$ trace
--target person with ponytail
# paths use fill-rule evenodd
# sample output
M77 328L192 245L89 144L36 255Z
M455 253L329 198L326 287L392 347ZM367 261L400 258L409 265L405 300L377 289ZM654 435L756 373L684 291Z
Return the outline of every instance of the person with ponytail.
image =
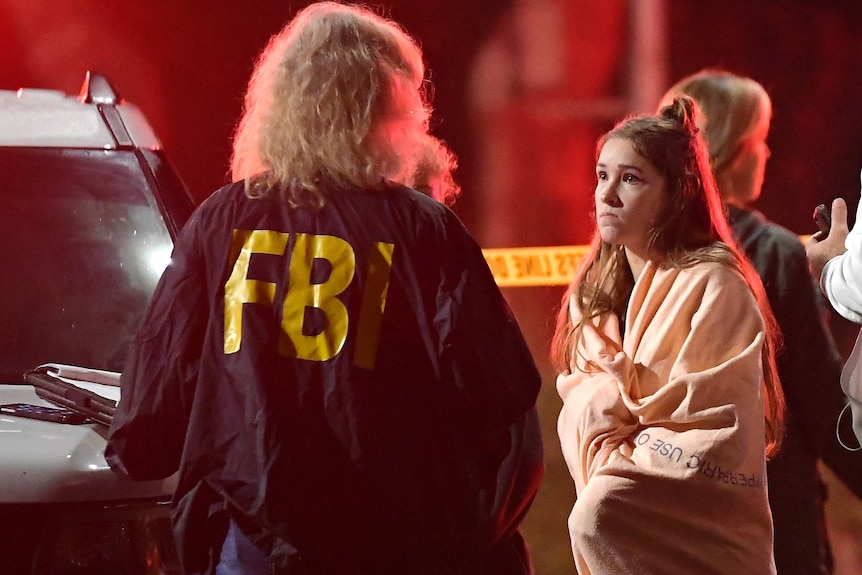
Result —
M564 296L553 341L552 358L558 372L557 389L564 403L557 424L563 452L578 495L568 523L578 575L661 575L670 573L775 574L772 524L767 494L766 459L778 453L783 433L784 400L774 360L781 338L757 273L734 243L710 167L706 145L697 126L698 106L694 100L681 95L654 115L627 117L599 140L597 148L595 203L596 230L589 250Z

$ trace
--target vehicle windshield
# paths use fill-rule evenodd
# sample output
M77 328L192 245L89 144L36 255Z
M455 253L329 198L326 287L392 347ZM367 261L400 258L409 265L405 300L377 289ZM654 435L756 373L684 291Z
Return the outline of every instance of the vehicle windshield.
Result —
M133 151L69 150L25 148L0 148L0 245L4 270L0 291L0 383L19 383L26 371L46 362L63 363L121 372L128 348L160 275L169 260L172 242L168 229L151 194L144 174Z

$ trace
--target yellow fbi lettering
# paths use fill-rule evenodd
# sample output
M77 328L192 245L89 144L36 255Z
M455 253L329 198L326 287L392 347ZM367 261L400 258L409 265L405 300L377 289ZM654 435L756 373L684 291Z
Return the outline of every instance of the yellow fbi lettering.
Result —
M296 234L288 269L288 284L281 310L279 353L284 356L313 361L325 361L339 355L347 338L350 321L348 309L338 297L349 287L355 275L356 261L354 250L344 239L328 235ZM225 285L224 354L239 352L242 341L242 317L244 303L275 307L276 283L247 278L252 253L284 256L290 234L268 230L234 230L229 257L233 267ZM359 313L354 364L361 368L373 369L391 269L394 244L375 242L370 252L368 275ZM324 317L323 327L311 333L305 327L307 308L312 308ZM327 260L331 269L328 278L320 283L312 282L315 260Z

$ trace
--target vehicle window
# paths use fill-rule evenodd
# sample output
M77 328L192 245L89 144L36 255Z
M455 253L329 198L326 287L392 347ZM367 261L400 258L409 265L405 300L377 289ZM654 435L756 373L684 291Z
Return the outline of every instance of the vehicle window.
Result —
M0 376L4 382L20 381L23 372L47 361L120 371L144 309L169 258L173 243L133 151L118 151L0 148L0 254L5 272L0 287Z

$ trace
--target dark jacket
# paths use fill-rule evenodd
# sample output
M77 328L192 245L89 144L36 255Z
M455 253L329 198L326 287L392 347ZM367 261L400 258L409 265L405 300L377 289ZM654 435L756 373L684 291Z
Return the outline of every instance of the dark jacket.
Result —
M182 232L135 341L122 378L122 396L111 428L106 456L113 468L141 480L181 473L174 499L177 545L187 573L207 573L214 568L229 516L269 555L280 574L524 574L530 565L517 529L535 494L543 471L542 448L534 405L541 381L525 341L486 264L480 249L451 210L413 190L390 184L377 191L330 189L322 209L294 208L273 199L247 199L241 182L222 188L202 204Z
M832 572L832 560L827 537L823 505L826 493L817 465L818 458L828 465L857 496L862 495L862 454L846 451L836 439L836 422L846 402L839 384L842 361L824 319L826 310L819 288L810 273L804 247L797 235L769 221L757 212L730 207L729 212L733 233L759 273L784 339L783 351L777 356L778 370L787 403L787 428L782 449L778 457L767 463L768 489L775 531L775 559L779 575L818 575Z

